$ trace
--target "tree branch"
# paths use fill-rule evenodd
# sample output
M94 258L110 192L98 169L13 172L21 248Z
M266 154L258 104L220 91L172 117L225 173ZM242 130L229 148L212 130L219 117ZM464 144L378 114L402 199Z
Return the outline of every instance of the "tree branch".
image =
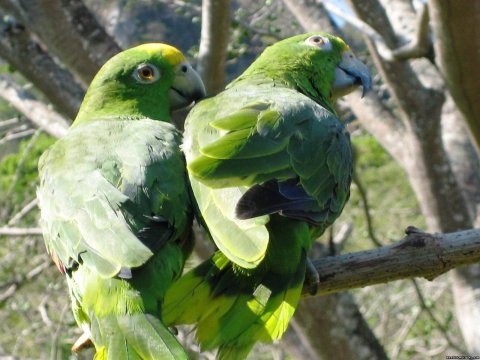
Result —
M15 224L20 220L33 209L38 206L38 199L34 198L9 220L7 224L9 226L11 226Z
M42 102L35 99L25 90L13 81L12 78L4 74L0 74L0 97L2 97L13 105L16 109L22 113L33 123L41 129L53 136L57 138L63 136L68 128L68 122L59 114Z
M320 282L317 295L322 295L412 277L423 277L430 280L454 268L475 263L480 261L480 229L476 229L444 234L433 234L425 233L413 227L406 228L407 236L397 243L392 245L370 250L317 259L314 264L320 276ZM308 293L308 287L304 287L304 295Z
M35 85L61 113L73 119L77 112L84 94L82 87L78 84L70 72L58 65L52 57L34 39L31 33L23 24L16 22L15 18L9 16L5 21L0 18L0 56L4 59L27 79ZM1 1L0 5L4 5Z
M7 285L7 289L0 294L0 306L7 300L13 296L14 296L17 291L22 287L28 284L43 272L47 269L52 266L52 260L45 255L45 260L27 273L27 274L21 276L20 278L13 281Z
M0 227L0 236L4 235L11 236L23 236L38 235L42 235L42 233L41 229L36 227L30 228L25 228L5 227Z

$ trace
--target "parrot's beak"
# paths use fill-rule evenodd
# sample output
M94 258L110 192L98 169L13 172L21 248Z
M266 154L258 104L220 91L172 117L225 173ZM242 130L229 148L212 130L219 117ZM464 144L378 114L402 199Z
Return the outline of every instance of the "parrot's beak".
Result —
M169 92L169 98L171 109L176 110L187 106L193 102L197 101L205 97L206 93L204 85L199 75L188 62L184 61L175 67L175 77Z
M351 92L361 85L363 89L362 93L362 97L366 94L371 87L372 83L370 70L362 62L357 59L351 51L345 51L342 55L342 59L335 69L335 76L332 88L333 90L333 97L336 98L343 96Z

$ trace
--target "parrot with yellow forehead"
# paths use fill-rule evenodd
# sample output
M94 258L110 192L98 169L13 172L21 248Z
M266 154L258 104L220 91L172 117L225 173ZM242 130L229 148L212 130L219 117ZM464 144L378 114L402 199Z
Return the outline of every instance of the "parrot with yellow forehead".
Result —
M318 275L307 259L307 253L313 242L341 213L348 198L353 166L350 139L347 130L334 111L334 103L337 98L349 93L361 85L364 93L372 86L369 69L355 57L349 47L340 38L324 33L308 33L283 40L267 48L253 64L221 93L198 103L187 117L183 144L189 176L201 219L219 250L209 259L180 278L168 291L162 310L166 324L196 323L196 335L203 350L218 348L217 359L244 359L257 341L270 342L281 338L297 306L305 279L309 280L311 293L315 292L318 285Z
M186 353L175 337L164 324L161 315L162 302L168 286L181 274L185 260L192 250L191 230L192 214L184 157L180 150L181 134L170 121L172 111L187 106L205 95L204 84L179 50L166 44L153 43L138 46L122 52L110 59L100 70L89 87L75 121L64 137L60 139L43 154L39 162L40 184L37 193L41 210L41 225L47 249L59 268L66 276L72 303L73 316L85 333L73 347L78 349L89 340L95 345L97 360L148 359L188 359Z

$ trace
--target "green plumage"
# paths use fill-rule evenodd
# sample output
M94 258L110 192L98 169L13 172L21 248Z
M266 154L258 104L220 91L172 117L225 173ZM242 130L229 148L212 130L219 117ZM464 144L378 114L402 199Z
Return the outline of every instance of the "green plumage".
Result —
M348 132L332 110L338 76L342 78L338 90L355 89L358 78L338 68L351 53L343 41L335 37L321 33L300 35L280 42L270 47L236 80L217 96L200 102L188 115L184 139L184 148L191 185L203 220L220 251L212 258L182 277L169 291L165 300L164 315L166 323L196 323L198 339L203 349L219 348L219 359L244 359L256 341L274 341L283 335L298 303L306 273L307 252L313 242L340 214L348 198L352 169L352 156ZM312 41L320 37L321 44Z
M125 51L113 58L105 65L91 84L76 120L66 136L55 143L42 157L39 164L41 184L37 192L41 209L41 223L47 248L61 270L66 273L72 302L72 310L79 325L90 337L97 350L95 359L186 359L187 355L179 343L162 322L161 309L164 296L172 281L181 274L185 260L193 248L190 230L192 215L183 155L180 150L181 134L169 121L171 110L188 104L203 92L203 85L179 51L165 44L148 44ZM181 87L183 98L169 92L172 86ZM184 64L192 74L179 70ZM146 65L151 72L139 73Z

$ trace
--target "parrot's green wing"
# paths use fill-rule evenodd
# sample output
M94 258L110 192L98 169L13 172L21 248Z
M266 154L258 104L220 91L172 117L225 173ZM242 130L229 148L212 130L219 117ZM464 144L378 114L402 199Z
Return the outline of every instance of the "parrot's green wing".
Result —
M200 210L217 245L231 260L244 267L255 267L250 259L261 259L268 243L268 234L263 233L265 218L260 216L278 212L290 217L304 220L326 228L340 213L349 194L352 158L348 133L334 114L302 95L286 89L280 100L270 101L254 101L225 116L209 121L205 133L217 135L206 139L200 139L198 155L188 162L189 175L201 183L192 182ZM234 230L243 222L256 222L254 229L264 236L247 238ZM202 115L202 109L195 109L191 117ZM200 103L198 107L209 107L208 100Z
M134 268L144 264L175 231L173 223L178 230L187 222L185 213L175 213L179 207L174 207L174 202L188 203L184 184L178 181L177 174L182 173L183 162L180 154L174 155L180 139L172 125L148 120L138 122L102 121L72 129L66 137L58 141L41 159L40 168L42 182L38 195L42 204L44 232L47 247L54 251L63 264L67 266L73 261L84 264L105 277L111 277L117 274L124 268ZM152 228L157 230L155 237L151 236Z

